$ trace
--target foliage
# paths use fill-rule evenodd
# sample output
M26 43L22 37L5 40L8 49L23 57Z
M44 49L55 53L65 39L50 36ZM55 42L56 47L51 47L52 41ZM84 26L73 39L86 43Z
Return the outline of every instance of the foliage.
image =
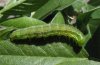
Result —
M100 59L100 55L93 52L96 51L91 49L92 44L96 46L96 42L92 43L91 40L93 41L95 32L96 31L100 30L99 25L100 27L100 1L98 0L97 1L93 0L92 0L88 2L85 0L9 0L9 3L4 6L0 11L0 65L82 65L80 64L87 65L98 65L100 64L99 59ZM100 44L99 43L98 48L100 48ZM91 54L95 54L97 56L95 56ZM99 39L98 42L100 43ZM95 60L98 59L98 61Z

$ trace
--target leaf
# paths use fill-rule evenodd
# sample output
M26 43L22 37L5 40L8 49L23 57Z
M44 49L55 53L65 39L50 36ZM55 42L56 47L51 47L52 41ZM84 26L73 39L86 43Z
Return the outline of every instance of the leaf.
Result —
M89 4L93 5L94 6L99 6L100 4L100 0L90 0Z
M30 27L31 26L42 25L46 24L46 23L40 20L38 20L34 18L24 16L24 17L17 18L8 20L1 23L0 24L1 25L10 27L14 26L12 27L21 28Z
M9 38L9 34L16 28L10 27L1 27L0 32L0 40L4 39L8 39Z
M79 52L77 56L84 57L82 58L86 57L87 54L87 58L89 56L87 50L83 47L80 52Z
M34 15L32 16L38 19L43 19L56 10L56 9L61 10L62 10L67 7L71 5L75 0L49 0L45 5L38 9Z
M85 13L93 11L99 8L100 8L100 6L97 6L95 7L90 4L89 4L84 0L76 0L72 5L75 11L79 13L81 12Z
M99 65L100 63L95 61L89 60L86 58L71 58L57 57L40 57L26 56L11 56L7 55L9 56L3 55L1 55L0 58L0 65Z
M0 10L0 13L4 16L1 17L0 22L13 18L25 16L26 15L27 16L31 16L34 14L30 12L34 12L48 1L49 0L11 0L10 3L7 4L4 8Z
M44 56L48 57L46 56L56 57L88 57L88 54L85 52L82 53L81 51L82 54L78 53L81 55L78 56L77 53L74 52L72 47L64 43L55 43L49 44L42 46L28 45L15 45L14 43L10 43L12 42L5 40L7 41L2 41L4 40L0 41L0 47L1 45L0 50L0 54L3 55L19 55L34 56Z
M100 25L100 19L90 19L89 23L86 25L89 26L90 32L92 36L93 36L93 35L96 30Z
M40 19L41 18L42 19L46 17L47 16L49 16L46 14L49 14L54 11L55 11L56 7L57 9L59 5L59 1L55 0L49 0L49 1L36 11L36 13L32 16L35 18Z
M26 0L10 0L10 1L1 11L0 9L0 14L16 6L20 4Z
M91 17L93 18L91 19L100 19L100 8L98 9L92 13Z
M98 9L91 14L92 19L90 19L87 25L89 31L89 35L90 33L93 37L93 35L96 30L100 25L100 18L99 13L100 15L100 9Z
M75 0L59 0L59 7L58 6L57 10L62 10L68 7L73 4L74 1L75 3ZM57 0L57 1L58 1L58 0Z
M61 24L65 24L65 21L63 16L61 12L58 12L52 20L51 23L53 24L54 23Z

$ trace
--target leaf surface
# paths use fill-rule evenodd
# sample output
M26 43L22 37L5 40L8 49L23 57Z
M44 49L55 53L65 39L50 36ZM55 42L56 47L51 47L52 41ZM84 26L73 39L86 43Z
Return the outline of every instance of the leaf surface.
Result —
M86 58L70 58L56 57L38 57L24 56L11 56L1 55L0 58L0 65L96 65L100 64L99 62L89 60Z

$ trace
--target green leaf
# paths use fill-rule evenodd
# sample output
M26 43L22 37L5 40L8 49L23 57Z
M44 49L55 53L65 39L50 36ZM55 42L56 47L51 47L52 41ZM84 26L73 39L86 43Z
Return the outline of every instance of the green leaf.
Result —
M65 24L65 21L63 16L61 12L58 12L52 20L51 23L53 24L54 23L61 24Z
M20 4L26 0L10 0L10 1L1 11L0 9L0 14L16 6Z
M91 16L93 20L94 19L100 19L100 9L97 9L97 10L93 12Z
M90 19L89 23L86 25L89 26L90 32L92 36L93 36L93 35L96 30L100 25L100 19Z
M80 12L86 13L89 12L93 11L99 8L100 8L100 6L95 7L90 4L89 4L84 0L76 0L72 5L75 11L79 13Z
M38 20L34 18L24 16L24 17L17 18L8 20L1 23L0 24L1 25L5 26L12 27L12 26L18 28L23 28L31 26L42 25L46 24L46 23L40 20Z
M81 52L81 55L79 52L79 55L73 51L73 48L69 45L65 44L67 43L62 43L58 42L60 43L55 43L49 44L42 46L28 45L23 45L25 44L21 45L14 45L16 44L9 42L11 41L0 41L0 47L1 45L0 50L0 54L3 55L19 55L34 56L44 56L59 57L88 57L88 56L87 52L83 51L85 52Z
M65 21L68 21L68 19L74 20L71 18L70 17L73 17L75 13L76 15L76 21L75 26L79 28L84 34L87 34L86 36L85 43L91 38L96 30L100 25L100 1L98 0L97 1L93 0L92 0L88 3L87 4L86 0L10 0L10 1L4 8L0 10L0 65L100 65L100 62L93 61L88 59L88 52L84 49L84 45L82 48L79 52L77 52L73 51L78 49L76 47L76 49L66 43L56 42L50 44L50 43L43 45L36 46L34 42L32 45L24 44L18 44L10 41L9 37L12 32L13 31L18 28L23 28L36 25L45 25L46 23L40 20L36 20L39 19L43 19L46 20L45 18L50 14L54 12L59 11L53 19L51 23L54 23L65 24ZM95 55L99 55L100 54L92 53ZM67 17L63 17L64 14ZM34 17L38 19L31 18L32 17ZM68 7L71 5L72 5L72 7ZM87 31L88 29L88 34L87 33L86 29ZM74 8L72 10L70 10L72 9L70 8ZM72 14L72 11L73 10L74 11ZM62 11L66 11L65 13ZM29 17L25 17L25 16L29 16ZM1 27L1 25L3 26L5 27ZM96 57L100 58L97 56L96 56ZM52 19L52 14L51 17ZM66 20L63 19L65 18ZM92 51L94 52L93 49ZM63 15L61 14L63 13ZM69 16L70 16L69 18L68 17ZM77 24L78 22L78 26ZM87 26L87 30L86 28ZM39 30L41 30L40 28ZM85 28L85 32L84 30ZM18 40L17 42L19 42ZM41 40L40 42L42 42ZM98 46L97 44L96 46ZM78 15L78 18L77 16ZM14 19L11 19L12 18ZM97 48L96 49L97 51Z
M91 18L93 19L90 19L87 25L89 27L90 31L89 31L92 36L96 30L100 25L100 9L98 9L94 11L91 15Z
M100 4L100 0L90 0L89 4L93 5L94 6L99 6Z
M43 19L56 10L56 9L61 10L62 10L67 7L71 5L75 0L49 0L45 5L38 9L34 15L32 16L38 19Z
M0 40L4 39L8 39L9 38L9 34L16 28L10 27L3 27L1 28L0 29Z
M25 12L24 10L27 10L26 12L30 11L30 10L33 11L39 8L39 7L41 7L43 4L45 4L48 0L39 0L38 2L37 0L9 0L9 3L6 6L4 6L4 8L0 10L0 13L4 13L5 11L8 11L8 10L13 10L13 11L16 10L19 13L18 11L22 11L22 12ZM27 7L28 9L26 9ZM42 2L41 1L42 1ZM40 2L41 2L41 3Z
M0 22L7 20L11 18L13 18L25 16L31 16L34 14L31 12L34 12L48 1L49 0L11 0L10 3L7 4L4 8L0 10L0 14L2 14L3 15L0 20Z
M58 6L57 10L62 10L68 7L73 4L74 1L75 3L75 0L59 0L59 7ZM57 0L57 1L58 1L58 0Z
M37 10L35 14L34 13L33 17L39 19L41 18L42 19L46 17L47 16L49 16L46 14L49 14L53 12L54 10L55 12L56 7L57 9L59 5L59 1L55 0L49 0L47 3Z
M39 57L25 56L11 56L7 55L9 56L3 55L1 55L0 58L0 65L99 65L100 63L95 61L89 60L86 58L71 58L57 57Z
M77 56L84 57L82 58L87 57L89 56L87 50L83 47L80 52L79 52ZM86 57L86 55L87 55L87 56Z

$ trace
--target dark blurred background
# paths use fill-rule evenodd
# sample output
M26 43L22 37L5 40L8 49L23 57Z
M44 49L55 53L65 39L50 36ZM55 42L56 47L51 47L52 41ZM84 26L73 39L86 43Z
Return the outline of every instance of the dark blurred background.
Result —
M100 60L100 25L99 27L94 34L93 37L88 43L86 47L86 48L88 51L91 57L99 58Z

